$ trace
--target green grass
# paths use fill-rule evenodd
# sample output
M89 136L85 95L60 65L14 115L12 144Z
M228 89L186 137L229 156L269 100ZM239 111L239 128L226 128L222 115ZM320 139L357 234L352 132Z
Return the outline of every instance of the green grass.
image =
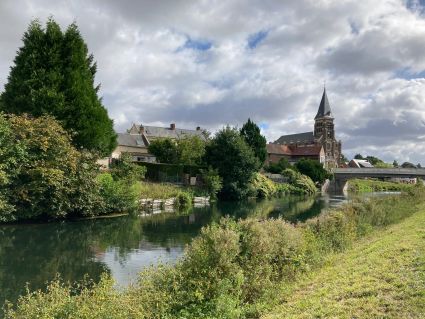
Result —
M380 180L352 179L354 180L349 180L348 185L348 191L356 193L368 192L389 191L406 191L414 186L413 184L407 184L396 182L378 181Z
M166 199L179 196L179 194L184 193L188 194L190 197L197 196L206 196L206 191L204 191L198 187L189 187L174 185L173 184L159 183L141 182L141 194L140 198L161 199Z
M330 256L325 266L319 270L312 273L306 278L283 288L280 297L282 304L269 314L263 317L268 319L277 318L425 318L425 207L419 212L398 224L392 225L386 229L375 232L356 243L353 248L343 253Z

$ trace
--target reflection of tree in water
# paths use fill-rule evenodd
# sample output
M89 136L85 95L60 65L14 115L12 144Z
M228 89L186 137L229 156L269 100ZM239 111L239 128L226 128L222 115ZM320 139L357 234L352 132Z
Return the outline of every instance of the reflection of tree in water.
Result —
M3 304L4 299L16 300L17 296L25 292L25 285L28 281L31 290L45 287L45 282L53 279L58 272L65 281L75 281L83 278L86 273L94 280L98 280L101 273L108 270L105 266L94 259L91 245L92 231L91 224L79 225L83 227L76 227L70 223L57 223L53 224L27 225L12 225L0 227L0 304Z

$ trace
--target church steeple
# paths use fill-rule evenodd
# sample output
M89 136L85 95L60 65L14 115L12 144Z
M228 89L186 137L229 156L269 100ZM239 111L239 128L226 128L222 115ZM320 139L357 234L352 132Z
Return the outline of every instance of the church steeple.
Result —
M328 117L333 118L331 111L329 102L327 96L326 92L326 88L324 88L324 89L321 101L319 107L318 111L315 117L315 120L319 118Z

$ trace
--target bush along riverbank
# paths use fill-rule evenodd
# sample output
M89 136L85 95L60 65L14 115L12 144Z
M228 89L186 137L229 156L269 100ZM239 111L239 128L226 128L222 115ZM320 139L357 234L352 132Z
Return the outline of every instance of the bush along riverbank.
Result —
M413 187L414 187L414 184L409 184L398 182L383 181L370 179L353 179L348 181L348 191L353 193L374 192L398 192L407 191Z
M135 284L124 290L116 290L112 280L106 276L97 284L92 283L73 286L56 281L50 284L46 292L34 292L20 299L16 306L8 305L5 318L49 318L53 317L72 318L253 318L267 312L277 304L288 283L295 282L314 269L323 265L329 255L342 252L351 247L356 240L376 230L398 222L415 213L424 202L425 188L419 185L402 194L353 202L338 209L328 212L306 222L295 225L290 224L281 219L269 220L248 219L237 221L225 218L219 223L204 228L199 236L188 246L184 256L174 266L166 265L144 270Z

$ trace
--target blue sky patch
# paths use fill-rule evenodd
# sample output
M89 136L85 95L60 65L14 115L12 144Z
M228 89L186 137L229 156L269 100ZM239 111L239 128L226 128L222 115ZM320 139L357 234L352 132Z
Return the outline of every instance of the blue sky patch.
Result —
M404 68L397 70L394 74L396 78L402 78L408 80L418 78L425 78L425 70L423 70L420 72L412 72L410 68Z
M189 37L188 37L184 45L183 46L184 49L191 49L201 51L205 51L209 50L212 46L212 42L206 40L200 39L198 39L196 40Z
M249 35L247 41L247 45L250 49L254 49L267 37L268 33L268 31L265 31L263 30L256 33Z

